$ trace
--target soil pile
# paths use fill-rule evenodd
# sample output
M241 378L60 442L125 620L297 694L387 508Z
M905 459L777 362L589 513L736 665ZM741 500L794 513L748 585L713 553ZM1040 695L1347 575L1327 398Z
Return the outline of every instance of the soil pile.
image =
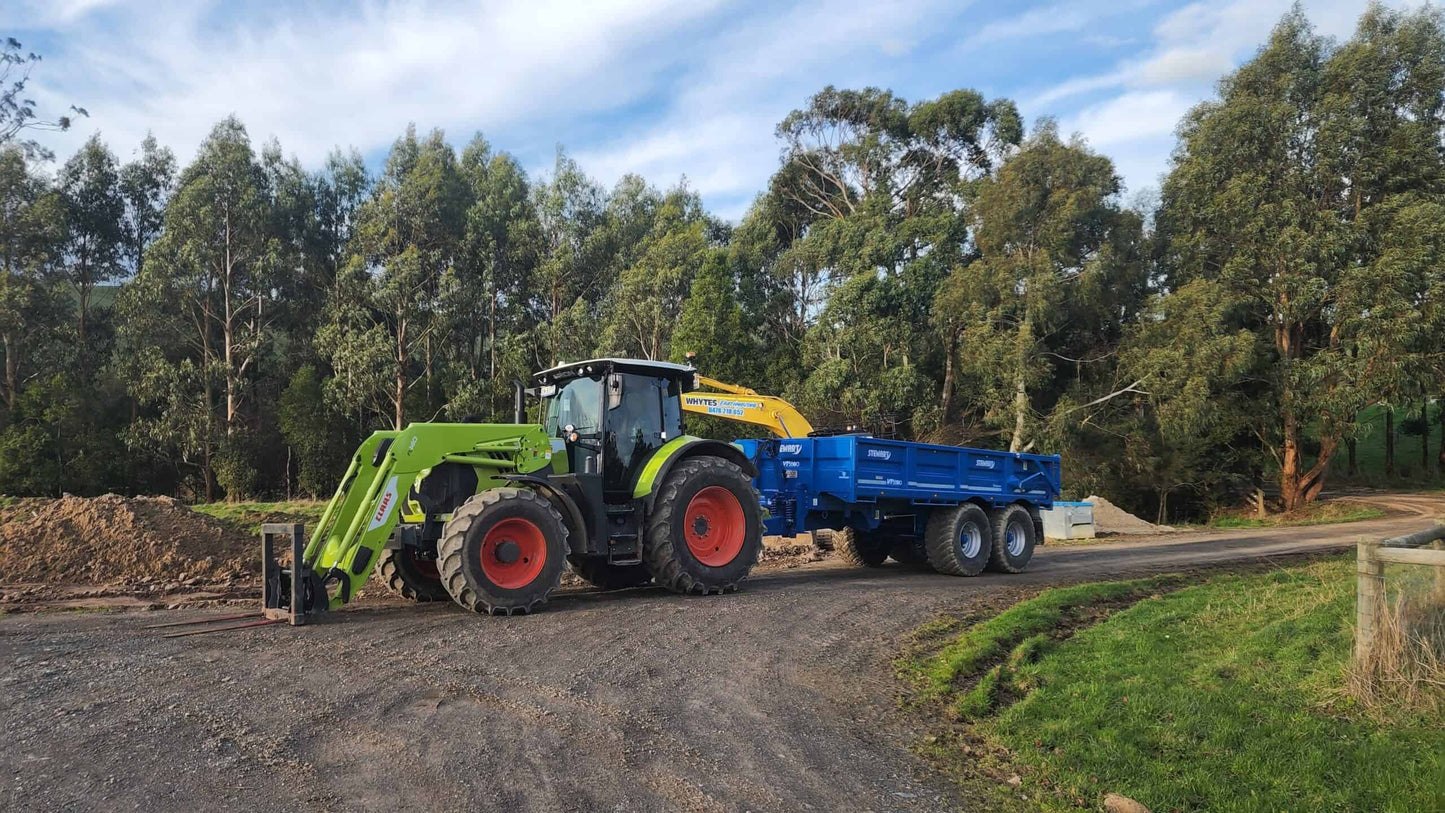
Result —
M256 576L260 570L258 539L232 530L168 497L123 498L114 494L95 498L23 499L0 508L0 583L40 582L78 584L128 584L157 582L195 584L224 582Z
M1115 505L1106 499L1099 496L1088 496L1085 501L1093 504L1093 517L1096 534L1155 534L1172 532L1176 529L1166 525L1156 525L1131 514Z

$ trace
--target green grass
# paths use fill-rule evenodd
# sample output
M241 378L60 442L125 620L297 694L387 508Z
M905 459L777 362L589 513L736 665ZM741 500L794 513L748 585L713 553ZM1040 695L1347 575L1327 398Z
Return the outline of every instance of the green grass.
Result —
M1035 598L1016 605L992 618L972 626L924 663L905 661L900 664L908 676L921 684L926 698L935 699L949 692L957 680L979 674L983 665L1004 655L1011 647L1028 638L1060 626L1070 614L1088 606L1133 599L1158 589L1170 581L1171 576L1119 582L1093 583L1048 590Z
M1330 501L1313 503L1295 512L1268 515L1262 519L1245 510L1220 514L1213 517L1202 527L1213 529L1284 527L1333 524L1380 518L1385 516L1385 511L1377 506L1345 501Z
M1096 804L1105 792L1118 792L1158 810L1223 810L1416 811L1445 809L1445 720L1401 713L1386 721L1367 714L1344 691L1352 638L1354 579L1352 556L1259 575L1221 576L1162 595L1133 581L1052 589L964 632L937 653L914 656L905 671L919 678L922 696L936 695L965 726L1025 777L1021 791L1048 810ZM1047 618L1064 618L1059 607L1143 595L1137 603L1062 641L1050 636ZM928 749L957 768L980 758L953 746Z
M326 504L324 501L308 500L274 502L204 503L191 506L193 510L209 515L235 531L246 534L258 534L264 522L301 522L313 527L319 521Z

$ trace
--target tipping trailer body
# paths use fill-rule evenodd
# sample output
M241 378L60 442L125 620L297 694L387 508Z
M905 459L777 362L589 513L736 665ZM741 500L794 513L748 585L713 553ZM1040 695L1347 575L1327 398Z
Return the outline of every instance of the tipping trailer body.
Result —
M990 508L1022 503L1034 513L1051 507L1061 490L1061 458L1057 455L1028 454L892 440L862 435L736 441L760 472L753 483L769 516L765 521L766 534L789 536L815 530L853 528L870 532L885 524L901 535L922 535L930 511L971 501Z

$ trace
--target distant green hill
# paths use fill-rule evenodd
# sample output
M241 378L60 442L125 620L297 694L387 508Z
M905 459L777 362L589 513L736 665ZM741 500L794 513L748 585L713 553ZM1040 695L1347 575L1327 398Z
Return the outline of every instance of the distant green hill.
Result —
M1438 454L1440 447L1440 403L1434 403L1429 410L1428 456L1430 471L1422 476L1421 461L1421 435L1407 433L1406 429L1418 430L1419 406L1395 410L1395 455L1396 473L1392 479L1385 475L1386 419L1384 407L1376 405L1362 411L1359 418L1361 429L1356 445L1357 472L1352 478L1348 473L1348 452L1342 447L1331 461L1330 474L1332 482L1343 479L1364 484L1403 485L1411 483L1437 484L1445 480L1438 469Z

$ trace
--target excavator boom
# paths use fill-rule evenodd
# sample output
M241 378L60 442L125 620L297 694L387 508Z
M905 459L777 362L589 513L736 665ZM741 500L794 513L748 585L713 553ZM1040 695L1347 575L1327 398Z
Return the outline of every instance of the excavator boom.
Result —
M789 403L781 398L761 395L749 388L729 384L703 376L697 376L698 384L714 392L696 391L681 395L682 409L687 412L766 427L780 438L807 437L813 430L812 425Z

